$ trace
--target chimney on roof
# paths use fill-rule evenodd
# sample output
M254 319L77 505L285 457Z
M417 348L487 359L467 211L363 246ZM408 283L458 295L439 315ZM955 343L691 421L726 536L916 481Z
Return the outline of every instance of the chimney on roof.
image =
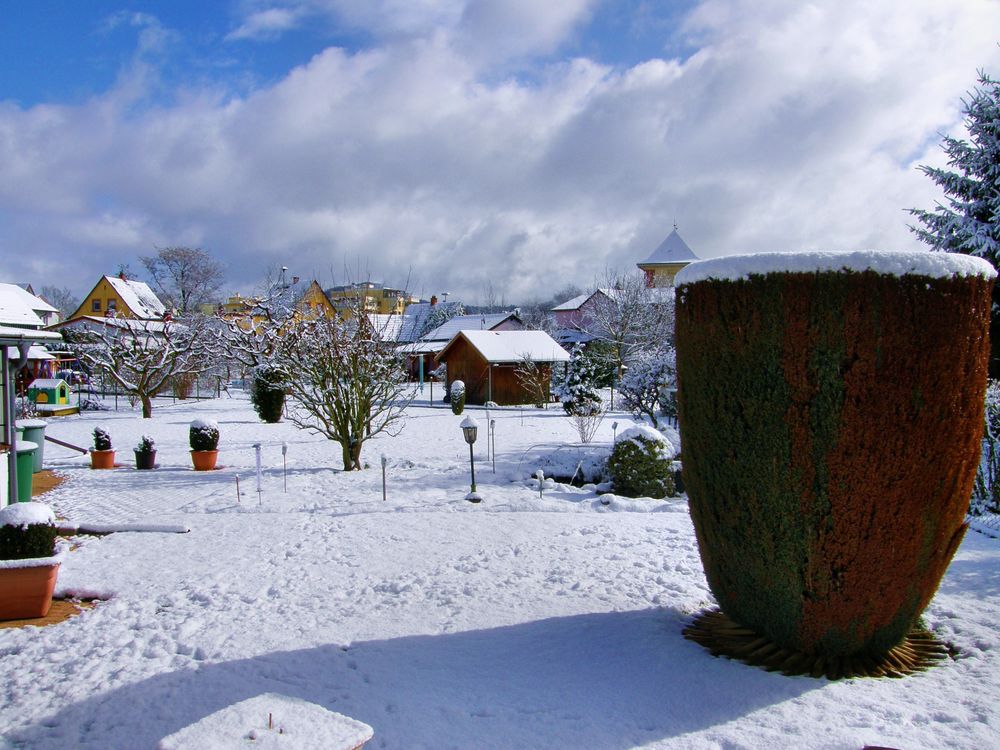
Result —
M437 303L438 299L436 295L432 295L432 296L430 300L430 305L434 307Z
M122 281L127 281L127 278L125 273L124 270L120 270L118 276Z

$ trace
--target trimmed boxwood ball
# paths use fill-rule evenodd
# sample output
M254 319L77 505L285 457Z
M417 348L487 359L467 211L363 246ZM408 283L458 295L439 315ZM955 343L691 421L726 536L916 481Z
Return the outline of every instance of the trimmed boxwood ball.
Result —
M632 427L617 435L612 453L608 460L608 471L616 494L628 497L645 497L659 499L675 495L676 489L674 479L673 460L676 450L666 437L652 428L644 427Z
M679 419L684 448L684 481L706 577L724 614L783 648L820 656L881 655L903 640L931 599L965 531L964 520L979 454L988 353L988 326L993 278L987 275L895 275L870 271L770 272L732 280L702 279L678 286L676 321Z
M190 424L189 439L191 450L196 451L212 451L217 449L220 436L218 425L214 421L195 420Z
M94 428L93 432L94 446L94 450L99 451L106 451L112 449L112 442L109 432L103 427L99 426Z

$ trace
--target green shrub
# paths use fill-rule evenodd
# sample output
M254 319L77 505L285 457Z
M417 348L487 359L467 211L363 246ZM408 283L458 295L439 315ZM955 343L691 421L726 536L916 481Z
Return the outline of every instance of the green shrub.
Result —
M43 504L34 502L12 504L0 511L0 559L9 560L51 557L55 551L55 539L57 532L51 510Z
M254 371L251 385L250 398L259 417L266 423L275 423L280 422L286 396L283 375L278 368L263 366Z
M672 466L675 450L668 439L653 429L646 427L632 427L617 436L608 464L608 469L615 493L629 497L646 497L660 499L675 495L676 491Z
M450 390L450 401L451 409L455 415L460 415L463 413L466 399L466 391L464 382L460 380L456 380L451 383Z
M210 421L196 420L191 423L189 433L189 439L191 450L196 451L209 451L216 450L218 445L220 435L217 423Z
M104 451L112 449L112 442L109 432L104 428L99 426L94 428L93 433L95 451Z

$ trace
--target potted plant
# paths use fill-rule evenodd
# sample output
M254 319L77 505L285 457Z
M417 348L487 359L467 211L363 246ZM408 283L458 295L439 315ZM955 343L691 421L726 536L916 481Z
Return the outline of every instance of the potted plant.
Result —
M144 434L134 449L136 465L136 470L149 470L155 468L155 460L156 454L155 443L152 437Z
M192 421L190 425L189 436L192 460L195 470L202 471L215 469L218 455L219 428L217 423L200 419Z
M94 446L90 452L92 469L114 469L115 452L112 447L111 437L109 433L104 427L98 426L93 429Z
M48 505L29 501L10 505L0 510L0 620L25 619L43 617L48 614L62 556L55 554L56 519Z

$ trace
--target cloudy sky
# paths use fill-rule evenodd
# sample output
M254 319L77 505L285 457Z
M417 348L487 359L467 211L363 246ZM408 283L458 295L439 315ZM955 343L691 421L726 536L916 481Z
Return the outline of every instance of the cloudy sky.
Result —
M762 250L916 248L904 208L933 206L940 192L915 166L941 162L940 133L961 134L961 98L975 83L977 68L1000 77L1000 0L264 0L34 1L6 10L0 30L0 250L3 280L67 286L79 295L124 263L141 278L140 256L170 245L201 246L226 265L229 291L249 291L276 265L326 285L365 278L475 302L489 283L511 303L546 297L569 282L587 286L607 268L625 268L646 257L677 223L688 245L704 257Z

